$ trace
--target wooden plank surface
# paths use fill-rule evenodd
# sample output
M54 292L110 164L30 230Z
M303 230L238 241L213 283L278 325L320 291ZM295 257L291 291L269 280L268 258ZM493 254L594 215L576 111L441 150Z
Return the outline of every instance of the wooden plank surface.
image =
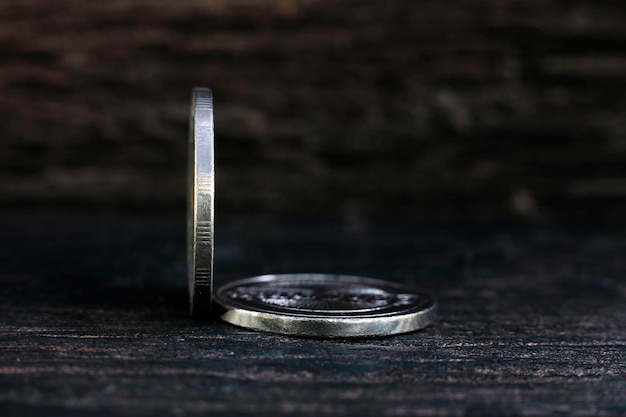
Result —
M206 0L113 0L105 2L28 0L0 2L0 204L180 207L184 204L186 134L191 86L206 85L215 89L218 178L219 204L227 212L260 213L277 216L304 214L362 221L387 217L478 221L521 219L532 222L625 223L626 197L626 11L622 0L505 2L485 0L437 2L354 0L343 1L249 0L214 1Z
M626 233L613 231L580 231L534 228L496 228L479 230L395 225L357 231L340 224L276 224L242 217L218 218L216 268L220 282L262 273L315 271L367 275L428 288L440 299L440 320L424 331L387 338L356 340L308 340L247 331L218 322L198 323L189 319L185 275L184 219L179 214L54 212L4 212L0 219L0 416L147 416L221 415L454 416L620 416L626 413Z

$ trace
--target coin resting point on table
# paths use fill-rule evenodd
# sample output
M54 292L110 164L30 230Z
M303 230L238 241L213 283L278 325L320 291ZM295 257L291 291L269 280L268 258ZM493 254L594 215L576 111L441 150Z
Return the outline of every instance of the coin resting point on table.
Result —
M287 274L283 275L267 275L240 280L226 284L218 289L214 299L224 310L222 319L234 325L261 331L301 336L337 338L351 337L383 336L414 331L428 326L435 318L437 305L433 298L428 295L394 283L371 278L339 275L313 274Z
M189 291L192 316L199 318L208 316L211 310L213 273L214 196L214 141L213 100L212 91L207 88L194 88L192 94L189 134L188 187L187 242Z

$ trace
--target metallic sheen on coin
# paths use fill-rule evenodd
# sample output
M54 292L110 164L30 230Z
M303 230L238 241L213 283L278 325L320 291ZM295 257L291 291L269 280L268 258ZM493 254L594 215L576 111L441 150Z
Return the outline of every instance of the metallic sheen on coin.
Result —
M226 284L218 289L214 300L224 308L222 319L234 325L256 330L300 336L337 338L376 336L383 336L414 331L428 326L435 319L437 306L435 300L425 293L420 293L398 284L371 278L337 275L315 274L287 274L283 275L268 275L244 279Z
M214 136L213 103L212 91L207 88L194 88L192 93L189 138L188 176L187 246L189 290L191 306L191 312L194 317L202 317L207 316L211 308L213 280L213 261L214 213Z

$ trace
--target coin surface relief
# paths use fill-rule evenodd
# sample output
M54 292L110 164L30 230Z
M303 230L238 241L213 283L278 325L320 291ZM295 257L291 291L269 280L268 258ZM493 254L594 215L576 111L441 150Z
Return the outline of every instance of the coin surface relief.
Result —
M213 283L214 223L214 201L215 195L214 176L214 139L213 98L212 91L207 88L194 88L192 92L191 110L189 132L188 179L187 245L189 292L192 315L197 318L207 317L211 310Z
M217 290L215 300L225 310L221 318L234 325L256 330L301 336L322 337L352 337L383 336L414 331L429 325L435 318L437 305L434 299L427 294L390 282L370 278L338 275L316 274L285 274L281 275L268 275L244 279L224 285Z

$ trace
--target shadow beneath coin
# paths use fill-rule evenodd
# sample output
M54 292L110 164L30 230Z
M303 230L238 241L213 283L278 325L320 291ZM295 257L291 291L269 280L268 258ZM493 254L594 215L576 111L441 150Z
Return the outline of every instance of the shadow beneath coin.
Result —
M2 295L10 302L24 306L84 307L124 310L158 310L169 316L178 318L189 317L186 271L185 224L184 216L178 213L155 215L140 213L94 213L59 211L36 212L4 212L1 221L4 232L0 238L0 259L3 266L2 280L6 281Z

